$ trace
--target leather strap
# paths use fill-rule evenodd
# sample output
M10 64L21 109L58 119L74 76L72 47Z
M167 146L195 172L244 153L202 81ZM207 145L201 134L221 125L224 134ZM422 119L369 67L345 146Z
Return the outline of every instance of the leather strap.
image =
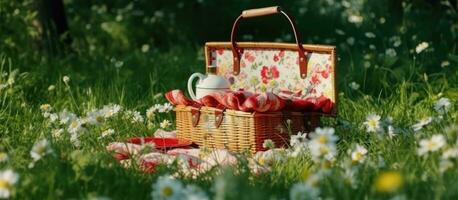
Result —
M224 115L225 107L221 105L222 106L218 106L214 113L215 119L215 127L218 128L219 128L223 121Z
M198 108L192 107L191 110L192 119L192 123L193 127L196 127L198 125L200 118L200 108Z
M292 28L298 48L298 59L300 71L300 76L303 80L307 75L307 58L301 42L300 36L297 31L296 25L292 17L283 11L280 7L276 6L277 7L270 7L243 11L241 15L236 19L233 25L231 35L231 39L233 58L233 74L237 76L240 72L240 61L243 50L244 49L238 48L236 41L236 34L238 26L241 20L245 18L264 16L279 13L287 18Z

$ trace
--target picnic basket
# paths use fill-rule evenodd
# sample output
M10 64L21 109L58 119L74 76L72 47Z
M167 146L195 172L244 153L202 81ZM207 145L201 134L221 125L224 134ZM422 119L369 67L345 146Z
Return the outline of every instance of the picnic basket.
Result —
M279 7L271 7L246 10L235 20L232 30L230 42L206 42L205 47L205 54L206 66L217 66L217 75L224 76L231 84L231 89L236 90L242 89L247 91L258 92L270 91L277 94L279 90L296 91L302 91L306 97L314 97L323 96L330 99L333 104L332 110L328 113L318 112L268 112L264 113L240 111L207 107L196 108L191 106L175 106L178 137L190 140L199 145L206 148L223 148L235 152L249 152L254 153L263 149L263 142L267 139L271 139L277 147L282 147L289 143L290 132L294 134L300 131L309 131L318 126L322 116L336 116L336 110L336 53L335 46L319 45L303 45L293 19ZM280 14L286 17L292 28L296 43L250 42L236 42L236 36L238 25L243 19L269 15Z

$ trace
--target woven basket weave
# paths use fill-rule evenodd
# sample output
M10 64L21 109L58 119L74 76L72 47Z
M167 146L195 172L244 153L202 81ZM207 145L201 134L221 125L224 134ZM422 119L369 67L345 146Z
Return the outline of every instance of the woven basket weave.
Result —
M178 137L189 140L205 148L211 148L226 149L233 152L249 152L253 153L264 150L263 144L266 139L270 139L274 142L276 147L283 147L289 143L290 133L295 134L300 131L305 131L318 126L319 120L319 115L309 116L298 112L284 113L280 112L262 113L237 111L233 110L225 110L222 116L222 121L219 127L215 124L215 113L218 109L207 107L202 107L199 112L198 116L190 112L193 108L189 106L178 106L174 109L176 113L177 129ZM199 118L198 123L193 126L193 116ZM312 122L305 125L305 121Z

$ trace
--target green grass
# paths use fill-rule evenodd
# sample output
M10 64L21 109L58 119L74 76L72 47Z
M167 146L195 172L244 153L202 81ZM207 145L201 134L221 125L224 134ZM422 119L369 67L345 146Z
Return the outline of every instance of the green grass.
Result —
M75 39L72 52L53 55L31 41L44 42L34 36L32 23L34 14L30 10L15 17L5 13L15 7L0 7L0 15L9 17L0 27L9 27L0 32L6 39L1 43L0 70L0 84L6 84L10 77L15 81L0 90L0 152L6 153L10 159L0 163L0 170L11 169L19 174L19 181L11 187L14 199L90 199L98 197L108 197L112 199L149 199L153 190L152 186L160 175L177 173L177 166L160 166L154 174L145 174L134 168L123 168L105 149L106 144L135 136L151 136L164 118L173 121L173 113L157 115L152 122L132 123L121 115L111 119L99 126L90 126L81 137L81 147L75 147L70 141L70 134L65 131L60 139L53 137L52 132L56 127L45 118L40 110L41 104L50 104L56 113L66 109L80 116L94 109L113 103L121 105L124 110L137 110L144 116L147 109L157 103L165 103L164 93L172 89L184 89L188 77L194 72L204 70L201 44L197 42L179 43L162 48L153 46L146 52L141 52L141 39L146 37L144 31L105 33L97 27L104 21L115 21L116 13L103 13L98 17L89 15L89 6L70 2L69 8L82 10L81 16L93 24L91 31L84 32L84 22L75 11L70 11L71 25ZM443 41L438 41L416 25L412 25L423 40L411 39L410 31L401 35L403 42L394 58L387 56L385 49L391 48L389 38L395 34L386 36L369 24L346 31L346 36L330 35L309 42L320 43L333 36L340 55L338 78L338 118L323 119L323 126L335 127L338 138L336 161L326 168L320 163L314 162L308 154L274 163L269 173L256 175L249 171L245 158L241 156L239 166L217 169L201 175L195 179L179 175L179 180L185 184L195 184L204 190L210 198L237 199L288 199L292 186L296 183L310 180L315 175L320 177L316 185L322 198L343 199L454 199L458 198L458 158L450 159L454 166L444 172L440 172L441 158L444 149L458 146L458 114L457 110L458 88L456 40L456 29L451 28L442 35ZM384 120L391 117L396 136L391 138L385 133L367 133L363 124L370 113L376 113ZM399 173L403 180L401 186L392 192L378 192L375 182L378 176L389 171ZM426 156L419 156L417 152L420 140L429 138L435 134L445 135L447 146ZM30 152L34 143L43 138L50 140L53 153L45 156L30 168L29 164L33 161ZM352 165L349 151L353 150L355 144L361 144L369 151L363 164ZM442 97L450 98L452 106L446 114L441 115L434 108L434 103ZM410 11L406 7L403 22L408 28L414 22L413 17L427 13L428 9L420 6L420 11ZM441 18L440 29L447 23L456 25L457 14L450 8ZM420 131L414 132L411 126L424 117L432 117L433 121ZM428 49L418 54L413 50L420 41L433 41ZM114 129L116 133L111 137L99 139L101 132L109 128ZM369 30L377 33L377 42L360 35ZM119 23L123 31L132 25L130 19ZM362 43L348 45L347 36L355 38ZM362 86L356 90L350 88L349 84L354 81ZM122 46L119 37L129 39L128 47ZM361 12L374 12L375 7L361 8ZM26 2L17 7L25 10L32 3ZM354 169L354 177L349 179L345 173ZM145 39L147 44L157 44L158 37L153 41ZM66 85L61 79L69 75L70 81ZM377 44L377 49L371 51L368 44ZM440 67L443 60L450 62L448 66ZM49 85L55 85L55 90L48 91ZM27 34L17 34L29 29ZM337 11L327 10L336 15Z

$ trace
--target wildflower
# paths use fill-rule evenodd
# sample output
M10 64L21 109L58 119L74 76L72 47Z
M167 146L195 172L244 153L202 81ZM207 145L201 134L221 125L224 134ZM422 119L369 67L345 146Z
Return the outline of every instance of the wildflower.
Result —
M418 44L415 49L415 51L418 55L420 53L429 47L429 44L427 42L423 42L419 44Z
M354 90L358 90L360 87L361 86L357 83L353 81L353 83L352 81L349 85L350 88Z
M386 48L385 54L390 57L395 57L397 55L396 51L392 48L388 48L387 50Z
M101 137L105 137L113 135L115 132L113 129L108 129L106 130L101 133Z
M64 111L58 113L59 119L60 119L59 123L62 125L66 125L70 123L76 119L77 118L75 114L67 111L67 110L64 109Z
M184 199L191 200L208 200L209 198L207 194L200 188L194 185L188 185L184 188L183 192L184 196Z
M52 132L52 137L56 139L57 139L61 138L62 134L64 131L64 129L54 129Z
M428 117L424 118L418 121L419 122L413 125L412 126L412 127L414 131L418 131L422 129L425 126L431 123L432 122L432 118L431 117Z
M271 139L267 139L265 140L264 140L263 144L263 148L267 149L271 149L275 148L275 144Z
M335 144L338 139L338 138L334 133L334 129L332 128L316 128L314 133L311 134L311 139L308 145L308 147L312 156L312 159L316 161L323 159L329 161L333 160L337 152Z
M52 153L52 148L51 150L49 142L47 139L43 139L36 142L35 143L32 148L30 152L30 154L34 162L38 161L39 160L44 156L48 154Z
M144 120L143 116L139 113L141 112L135 111L133 111L132 114L132 121L130 122L135 123L142 123Z
M436 101L434 105L434 109L440 114L444 114L447 113L451 106L451 103L449 99L444 97L441 98L437 101Z
M440 65L441 65L442 68L446 67L450 65L450 62L446 60L445 60L443 61L442 61Z
M110 105L106 105L100 110L100 114L101 113L106 117L104 118L109 118L113 117L117 114L118 114L121 109L121 106L116 104L112 104Z
M350 15L348 18L348 22L356 24L359 24L363 22L363 18L362 16L353 14L354 15Z
M421 156L429 152L434 152L440 150L446 143L445 137L443 135L437 134L435 135L434 135L429 139L422 139L420 142L420 146L418 150L418 154Z
M83 125L83 121L77 118L72 121L71 122L68 127L67 131L72 134L76 134L83 130L84 129Z
M356 148L351 154L351 158L354 163L363 163L365 159L365 155L366 155L368 151L367 150L365 147L358 144L357 143Z
M320 190L318 188L314 187L309 184L305 183L297 183L293 185L290 190L290 199L293 200L306 200L310 199L311 200L315 199L319 199L320 194Z
M70 142L76 147L80 147L81 145L81 141L79 139L79 134L71 134L70 137Z
M366 118L366 122L364 122L364 124L366 127L366 131L369 132L377 132L381 130L380 119L382 118L379 115L372 113L373 114L369 114Z
M9 159L8 154L4 152L0 152L0 163L5 162Z
M447 159L442 159L439 164L439 170L442 174L443 173L449 169L453 168L454 167L454 163Z
M104 113L99 110L94 110L90 112L89 111L86 115L86 118L84 119L85 123L91 124L92 125L96 125L101 123L104 122L105 118L105 113Z
M158 112L161 113L166 113L172 110L173 108L173 107L170 103L166 103L164 104L160 106L159 105Z
M151 120L154 119L155 115L156 108L153 106L151 107L148 109L147 108L146 115L147 119Z
M10 169L6 170L0 171L0 198L1 198L5 199L10 197L12 192L13 187L17 182L19 178L19 175L12 170Z
M43 112L49 112L53 109L52 108L50 104L43 104L40 106L40 110Z
M48 91L52 91L56 88L55 87L54 85L50 85L48 88Z
M180 199L184 198L182 193L183 187L182 183L168 176L161 176L161 178L160 176L154 185L153 183L153 191L151 195L153 199Z
M367 38L374 38L377 36L372 32L366 32L365 35Z
M170 126L171 124L172 123L168 120L167 119L163 120L160 124L160 127L164 129Z
M150 48L148 44L143 44L141 48L141 51L144 53L148 52Z
M456 147L452 148L449 148L444 151L442 155L442 159L447 159L458 158L458 148Z
M389 171L381 173L377 176L374 183L375 189L379 192L388 193L393 192L400 188L403 184L403 179L400 173L396 171Z
M62 79L65 84L68 84L70 80L71 79L67 76L64 76L63 79Z
M306 142L307 133L303 133L299 132L295 135L292 135L290 139L290 146L293 147L304 146L306 145L305 141Z

